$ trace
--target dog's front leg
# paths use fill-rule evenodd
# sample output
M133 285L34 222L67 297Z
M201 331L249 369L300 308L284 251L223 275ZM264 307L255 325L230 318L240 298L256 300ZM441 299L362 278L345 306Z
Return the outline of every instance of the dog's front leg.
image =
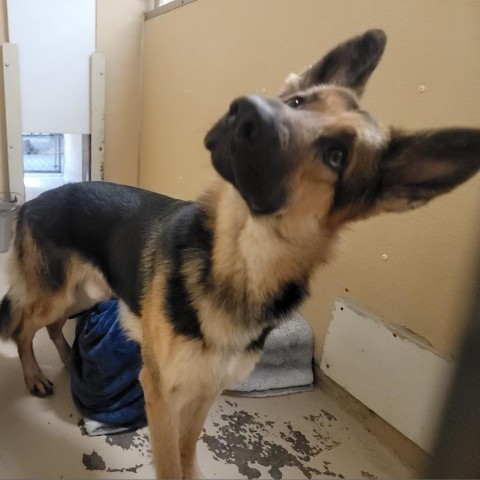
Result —
M148 368L144 366L140 374L140 381L144 392L148 424L149 427L153 458L157 476L160 479L178 479L182 478L182 472L179 445L179 419L173 408L172 402L166 397L166 393L161 391L161 386L159 380L154 378Z
M205 396L190 400L181 412L180 426L180 450L183 475L185 479L193 479L204 478L198 463L196 451L196 446L207 416L209 410L214 400L215 396Z

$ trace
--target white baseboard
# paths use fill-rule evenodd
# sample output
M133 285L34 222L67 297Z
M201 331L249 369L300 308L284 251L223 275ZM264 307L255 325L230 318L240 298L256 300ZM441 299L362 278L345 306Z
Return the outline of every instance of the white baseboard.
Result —
M341 298L336 301L326 339L320 367L323 372L348 392L427 452L432 451L437 424L442 413L445 399L452 376L454 363L438 354L425 341L399 326L388 325L349 299Z

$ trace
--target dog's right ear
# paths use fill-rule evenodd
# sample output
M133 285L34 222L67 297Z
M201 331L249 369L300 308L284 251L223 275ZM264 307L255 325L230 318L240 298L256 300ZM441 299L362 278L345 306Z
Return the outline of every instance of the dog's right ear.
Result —
M359 97L362 93L366 83L376 67L383 54L386 42L386 35L381 29L372 29L341 44L331 51L314 65L298 75L293 73L287 78L285 86L281 96L286 96L299 91L305 90L313 86L321 84L333 84L349 88L355 91Z

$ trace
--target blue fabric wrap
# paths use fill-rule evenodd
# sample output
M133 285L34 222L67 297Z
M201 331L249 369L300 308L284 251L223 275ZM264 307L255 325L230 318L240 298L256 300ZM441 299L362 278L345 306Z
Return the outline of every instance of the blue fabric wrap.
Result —
M118 301L110 300L99 304L91 310L82 314L77 320L76 333L73 349L71 372L71 389L74 402L80 413L86 417L108 425L137 428L146 424L144 397L138 377L142 362L139 345L128 338L121 327L118 315Z

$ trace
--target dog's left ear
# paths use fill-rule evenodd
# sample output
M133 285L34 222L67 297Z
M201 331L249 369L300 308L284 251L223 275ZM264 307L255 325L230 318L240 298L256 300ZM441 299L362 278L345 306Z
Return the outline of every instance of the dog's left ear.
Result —
M281 96L292 94L297 91L301 91L320 84L333 84L353 89L360 97L368 79L375 69L383 54L386 42L386 35L381 29L372 29L339 45L311 67L299 75L293 74L288 77Z
M407 135L398 132L394 132L391 140L381 159L379 166L379 185L374 207L375 211L402 211L420 206L439 195L448 192L474 175L480 168L480 129L444 129Z

